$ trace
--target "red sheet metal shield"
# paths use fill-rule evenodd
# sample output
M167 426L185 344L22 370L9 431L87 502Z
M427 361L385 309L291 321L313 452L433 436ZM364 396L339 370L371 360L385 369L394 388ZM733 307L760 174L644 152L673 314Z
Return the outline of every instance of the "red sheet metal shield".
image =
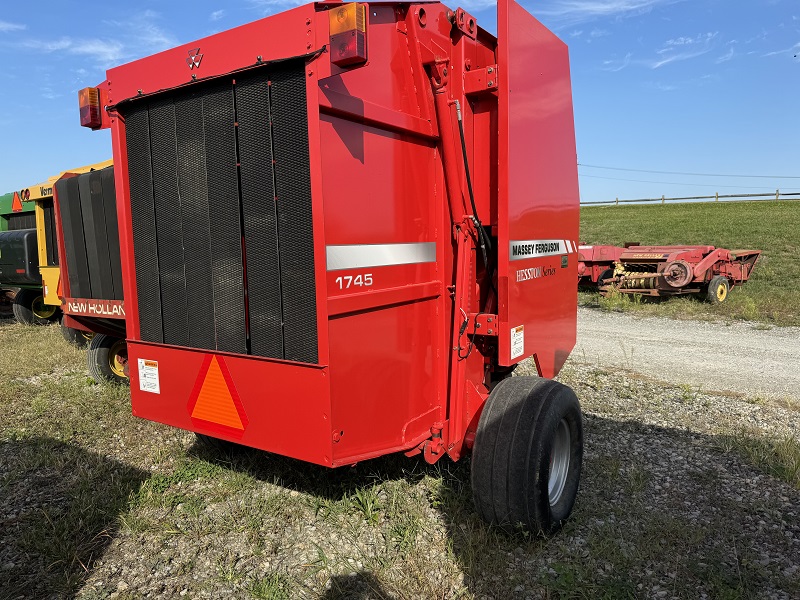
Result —
M208 355L202 365L187 407L193 424L200 431L207 431L212 434L220 434L226 437L241 438L248 424L248 420L236 389L223 357L215 355Z
M501 365L511 365L533 354L542 376L551 377L559 371L576 341L577 290L576 286L578 250L579 202L576 152L568 51L566 45L513 0L499 0L498 5L498 64L500 85L498 94L498 225L499 233L498 264L500 308L499 359Z

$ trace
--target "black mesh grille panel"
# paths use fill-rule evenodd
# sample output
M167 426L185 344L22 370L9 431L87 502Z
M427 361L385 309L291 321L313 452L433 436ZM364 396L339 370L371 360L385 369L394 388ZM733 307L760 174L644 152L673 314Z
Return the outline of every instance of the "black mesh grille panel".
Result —
M272 169L272 138L270 124L268 75L264 73L236 83L237 114L239 125L238 134L241 168L241 193L244 223L244 234L247 251L247 283L249 302L249 317L252 354L283 359L283 337L280 274L275 206L275 192Z
M162 300L161 306L164 342L188 346L188 323L186 307L186 277L184 267L183 234L181 219L180 193L178 188L174 105L170 100L152 103L149 113L149 126L151 131L159 133L151 139L151 154L158 159L152 161L152 171L156 233L158 241L157 249Z
M119 241L119 233L117 215L116 193L113 167L109 167L100 171L105 218L109 265L111 270L111 278L113 289L113 295L110 299L123 300L123 290Z
M189 346L207 349L216 349L213 307L214 300L211 273L211 256L209 239L212 234L209 213L209 202L205 171L206 157L205 149L206 145L203 127L202 97L197 94L190 94L175 100L177 146L177 170L181 200L181 220L186 236L184 242L184 255L187 286L186 291L186 310L189 315Z
M65 254L67 277L70 296L77 298L91 298L91 287L89 281L89 271L84 236L82 210L78 178L74 177L58 181L55 186L58 197Z
M312 214L308 141L308 127L306 117L306 87L304 70L279 70L272 75L271 100L279 240L284 326L285 359L313 363L317 363L317 329L314 264Z
M43 211L47 261L47 266L55 266L59 265L58 258L57 239L55 229L55 219L54 202L51 197L40 202Z
M242 354L247 353L243 282L242 233L240 218L236 140L233 88L229 85L224 88L212 88L203 98L204 125L206 144L206 169L211 211L214 217L213 230L211 237L212 278L214 286L214 317L216 325L217 349Z
M69 295L74 298L85 298L114 300L123 298L115 190L112 167L60 180L56 184L56 197L61 218L61 232L65 250L66 278L69 284ZM49 199L43 203L45 237L47 245L48 265L57 256L55 224L53 217L54 201Z
M160 287L151 161L150 131L147 105L137 104L125 115L132 229L136 263L137 301L140 325L140 336L143 341L163 342L163 335L161 309L161 291Z
M20 213L7 215L8 229L10 231L14 230L35 229L36 227L35 212L28 212L26 213Z
M313 363L317 360L316 299L304 67L303 61L260 70L243 78L204 83L120 108L126 119L135 261L142 340ZM151 293L152 305L142 297Z

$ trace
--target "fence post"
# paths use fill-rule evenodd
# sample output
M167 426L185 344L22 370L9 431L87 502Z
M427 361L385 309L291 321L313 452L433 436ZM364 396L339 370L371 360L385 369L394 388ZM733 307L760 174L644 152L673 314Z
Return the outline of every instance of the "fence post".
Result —
M617 196L615 204L618 205L619 203L619 199Z
M719 193L717 192L715 192L715 202L718 202L719 200Z
M776 201L778 201L780 197L780 192L778 188L776 191Z
M662 206L665 202L665 195L662 194Z

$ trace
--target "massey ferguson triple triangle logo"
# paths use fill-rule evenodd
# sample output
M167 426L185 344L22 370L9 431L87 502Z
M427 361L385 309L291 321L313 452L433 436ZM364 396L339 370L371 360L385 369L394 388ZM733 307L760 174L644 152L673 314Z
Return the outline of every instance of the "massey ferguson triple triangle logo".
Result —
M204 55L200 53L200 48L196 48L188 51L189 57L185 60L190 69L199 68Z

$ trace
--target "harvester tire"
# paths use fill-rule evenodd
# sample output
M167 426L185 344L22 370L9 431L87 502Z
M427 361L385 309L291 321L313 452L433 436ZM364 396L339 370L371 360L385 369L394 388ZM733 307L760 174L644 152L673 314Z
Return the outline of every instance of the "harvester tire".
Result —
M583 452L583 431L580 407L577 397L569 387L555 381L533 377L513 377L501 381L491 393L480 417L472 453L471 483L477 512L486 521L510 532L522 527L534 533L552 534L560 528L572 511L578 490Z
M92 378L99 382L105 381L110 382L129 384L129 379L125 374L124 370L127 359L127 347L124 339L97 333L91 340L87 354L87 363L89 372Z
M58 316L59 310L57 307L44 304L42 293L35 290L25 289L21 289L16 295L14 299L13 312L15 318L18 323L29 325L45 325L50 323Z
M715 276L709 283L706 295L708 302L714 305L722 304L727 298L730 286L727 278L723 276Z
M77 348L86 348L95 334L92 333L68 327L61 323L61 330L63 338L71 345Z

